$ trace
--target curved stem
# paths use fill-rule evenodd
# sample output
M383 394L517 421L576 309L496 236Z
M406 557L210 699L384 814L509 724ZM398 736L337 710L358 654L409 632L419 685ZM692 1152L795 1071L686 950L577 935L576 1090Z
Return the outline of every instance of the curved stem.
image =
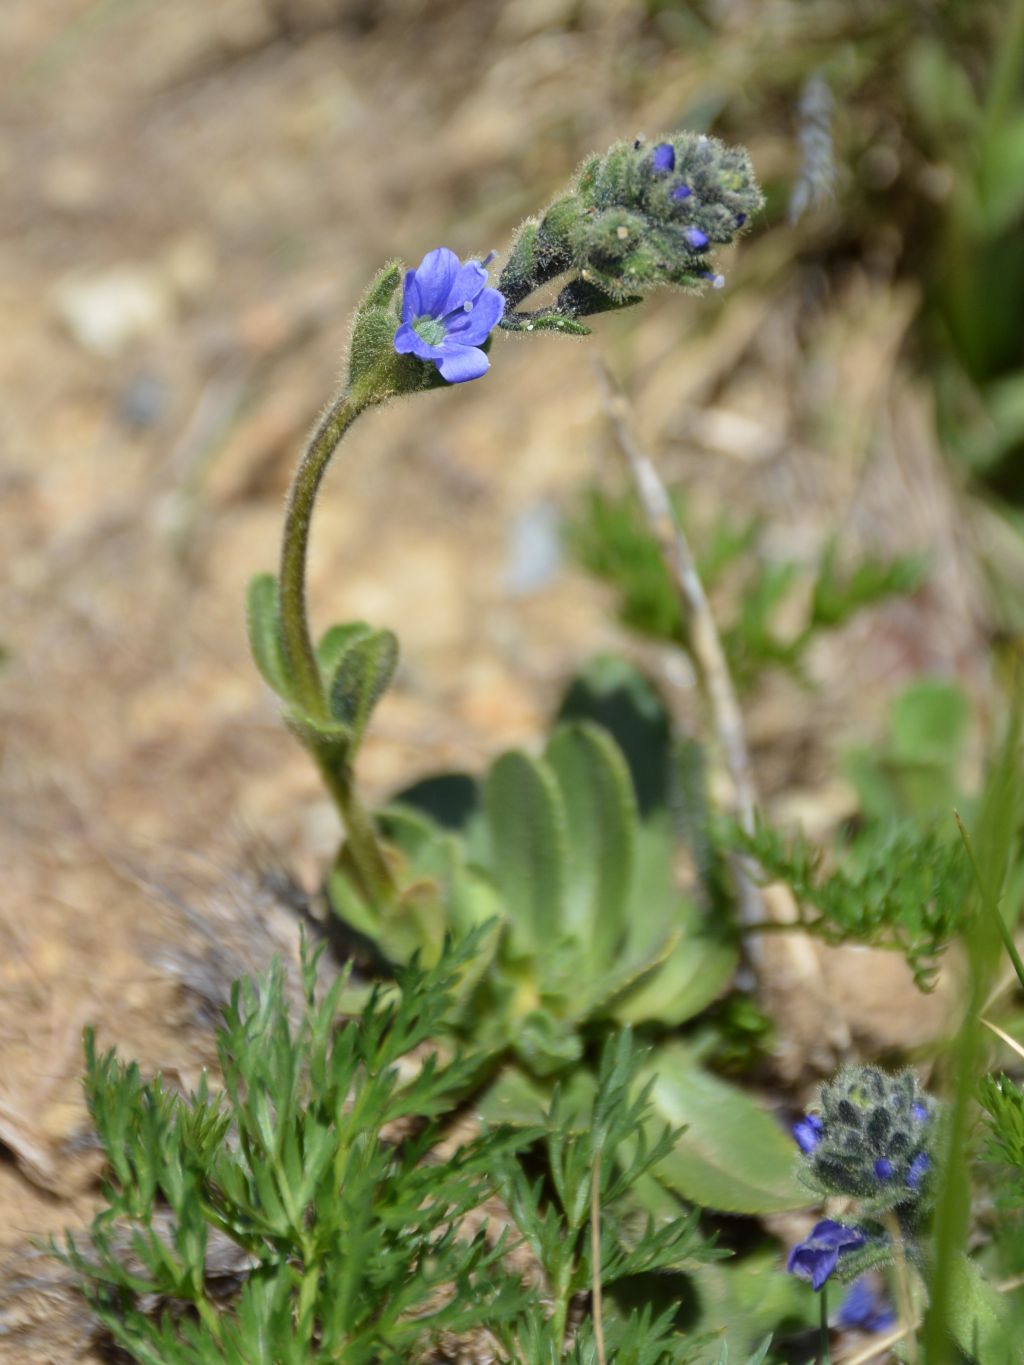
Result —
M330 722L331 716L308 619L305 587L311 520L317 492L329 462L347 430L371 402L381 401L382 394L370 400L348 391L338 397L321 420L294 475L288 499L284 527L279 585L279 614L282 646L296 704L314 722ZM359 798L351 768L346 764L342 770L313 739L306 739L344 823L349 846L365 893L372 899L387 899L395 887L372 820Z
M827 1285L823 1285L819 1292L820 1304L819 1339L819 1365L830 1365L830 1334L828 1314Z
M306 567L312 511L321 480L335 450L349 427L368 404L358 401L349 393L343 393L328 410L314 434L294 476L288 499L284 529L279 587L282 645L296 700L312 719L328 720L329 712L308 621L305 592Z

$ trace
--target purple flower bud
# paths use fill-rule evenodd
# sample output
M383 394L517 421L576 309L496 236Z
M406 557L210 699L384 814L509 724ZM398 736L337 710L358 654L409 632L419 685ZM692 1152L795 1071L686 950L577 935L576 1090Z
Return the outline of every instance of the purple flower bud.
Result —
M912 1189L917 1189L923 1178L930 1168L931 1164L929 1156L923 1152L919 1152L910 1163L906 1179L907 1186Z
M847 1227L832 1220L825 1219L817 1223L807 1239L793 1247L787 1261L787 1270L798 1277L810 1281L814 1290L820 1290L836 1268L840 1255L863 1246L868 1238L860 1229Z
M705 248L709 242L709 238L707 234L698 227L691 226L684 230L683 235L688 244L692 249L697 250Z
M893 1167L892 1162L885 1158L880 1158L874 1162L874 1170L878 1179L882 1181L887 1181L892 1178L893 1172Z
M692 189L688 184L682 183L672 190L671 194L671 198L681 201L689 198L692 194Z
M701 276L711 284L712 288L717 290L723 288L725 284L725 279L724 275L705 270L700 272Z
M744 213L738 213L735 217L735 224L737 228L742 227L745 223L748 216Z
M917 1121L922 1122L926 1120L929 1116L929 1112L927 1107L922 1101L915 1101L911 1107L911 1112L913 1116Z
M817 1115L807 1114L792 1126L792 1134L801 1151L805 1154L811 1154L819 1144L823 1133L823 1122Z
M658 143L653 150L651 158L651 169L657 173L667 173L673 171L675 167L675 150L671 143Z

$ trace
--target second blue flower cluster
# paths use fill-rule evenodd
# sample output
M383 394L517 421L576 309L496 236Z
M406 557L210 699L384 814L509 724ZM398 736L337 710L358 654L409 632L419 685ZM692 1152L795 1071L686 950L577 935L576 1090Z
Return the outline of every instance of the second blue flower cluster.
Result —
M820 1111L807 1113L793 1126L793 1135L805 1159L803 1174L811 1186L823 1194L859 1196L876 1208L893 1208L915 1202L924 1191L932 1165L931 1149L934 1139L934 1104L921 1090L912 1072L889 1075L875 1067L852 1067L821 1088Z

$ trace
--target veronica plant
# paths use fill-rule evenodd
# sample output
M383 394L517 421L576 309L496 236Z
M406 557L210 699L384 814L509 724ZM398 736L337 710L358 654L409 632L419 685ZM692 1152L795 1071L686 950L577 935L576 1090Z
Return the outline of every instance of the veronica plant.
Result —
M730 978L736 957L728 936L704 931L699 903L680 897L674 883L675 832L668 818L642 822L624 761L606 735L589 725L561 729L540 760L519 752L500 757L484 785L483 813L475 828L451 832L401 807L375 819L360 801L354 764L373 709L394 676L399 651L394 635L362 623L335 625L315 643L308 620L305 581L311 515L324 471L355 418L394 397L476 380L489 371L492 331L583 333L587 316L634 304L656 286L699 290L722 282L713 269L713 250L737 237L762 202L746 153L703 136L680 134L653 144L624 142L587 161L568 190L518 231L496 289L487 281L490 259L461 261L446 247L430 251L413 271L392 262L379 273L355 312L345 385L323 418L298 468L288 500L279 576L258 575L249 592L250 641L258 666L284 703L286 722L313 756L342 816L346 837L328 881L332 909L373 943L384 963L403 964L418 952L435 961L445 936L491 923L486 949L461 981L449 1023L481 1044L512 1051L527 1078L545 1080L580 1062L587 1027L596 1022L677 1024L705 1006ZM553 285L555 302L530 309L531 295Z
M787 1269L822 1296L823 1361L827 1361L827 1286L832 1281L854 1285L858 1292L845 1298L838 1317L839 1324L867 1327L887 1318L887 1311L860 1278L877 1267L887 1268L893 1279L893 1301L901 1303L905 1331L916 1332L916 1317L933 1266L932 1219L939 1182L938 1159L945 1146L945 1114L936 1101L922 1090L912 1070L890 1075L874 1065L847 1067L832 1081L821 1085L817 1105L794 1124L793 1135L800 1152L799 1173L805 1184L823 1198L842 1200L842 1213L822 1219L788 1254ZM1020 1347L1010 1345L999 1299L971 1260L962 1256L951 1279L947 1317L955 1339L967 1358L1020 1360Z
M332 456L355 420L368 409L400 396L481 378L488 369L492 330L586 332L582 317L635 303L654 286L671 285L697 290L719 280L711 268L712 248L732 241L762 202L746 154L699 135L679 134L650 148L641 143L621 143L585 164L574 185L539 218L529 220L519 232L496 289L488 285L487 261L462 261L446 247L429 252L414 271L391 262L377 275L355 312L345 383L323 417L296 472L286 510L279 576L259 575L250 586L248 609L251 648L265 679L284 701L287 723L313 756L342 816L347 836L342 861L359 893L380 906L398 902L403 874L358 796L353 765L371 712L394 674L398 646L393 634L356 624L333 627L316 644L308 621L305 584L310 525L317 492ZM537 290L560 278L564 282L554 305L525 313L521 306Z

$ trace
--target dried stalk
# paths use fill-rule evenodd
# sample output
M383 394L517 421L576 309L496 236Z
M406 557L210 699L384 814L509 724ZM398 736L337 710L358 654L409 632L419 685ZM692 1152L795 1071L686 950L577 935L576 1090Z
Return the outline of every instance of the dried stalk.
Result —
M651 531L656 540L677 595L687 627L689 650L714 735L732 784L736 819L746 833L754 830L757 798L741 712L714 617L698 573L695 558L653 461L637 439L631 406L603 360L598 360L598 371L605 394L607 414ZM825 992L815 951L809 939L795 932L777 936L771 946L748 934L745 946L748 961L758 974L762 992L767 982L766 957L771 956L771 992L783 1017L779 1021L799 1057L793 1070L799 1070L808 1056L823 1065L823 1016L830 1046L842 1049L850 1043L845 1023L822 1012ZM791 893L783 886L759 887L751 860L736 854L731 861L737 891L739 923L746 928L764 920L781 925L796 922L797 914Z
M745 833L753 832L757 800L740 708L713 614L697 570L696 562L665 487L653 463L636 438L630 404L603 360L597 362L606 397L606 407L619 449L625 459L650 529L655 538L679 598L687 628L691 656L733 789L736 819ZM770 916L745 858L735 858L734 865L741 924L748 925Z

